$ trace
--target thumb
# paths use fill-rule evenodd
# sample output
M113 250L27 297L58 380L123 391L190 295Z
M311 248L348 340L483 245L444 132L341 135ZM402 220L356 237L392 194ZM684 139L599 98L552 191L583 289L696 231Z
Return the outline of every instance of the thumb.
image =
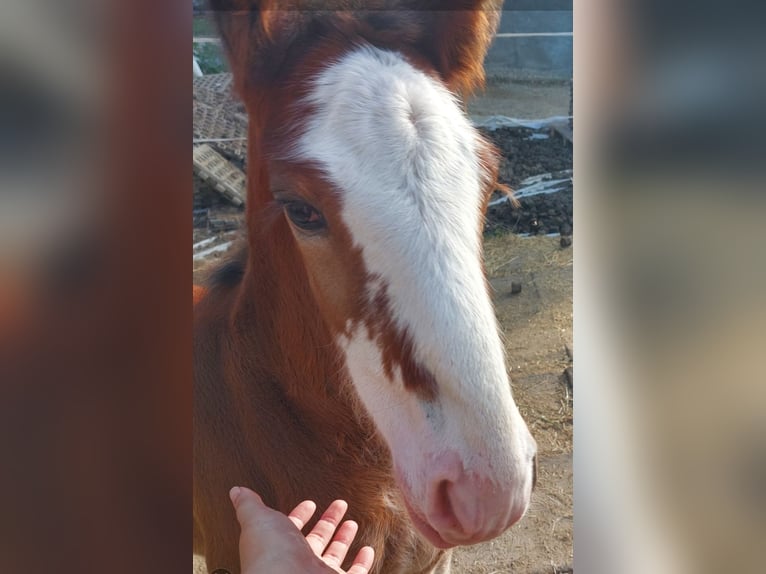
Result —
M239 543L240 559L243 573L259 571L261 561L267 557L272 549L279 547L279 535L273 527L276 521L274 516L276 512L266 506L259 495L251 490L243 487L235 487L230 490L229 495L236 512L237 519L241 528Z
M306 567L314 557L310 547L301 533L291 521L283 514L266 506L258 494L245 487L233 487L229 494L241 527L239 545L242 573L273 572L273 569L264 569L265 565L277 560L280 565L279 571L288 572L311 572Z
M254 526L272 511L263 502L260 495L249 489L244 487L235 486L229 491L229 496L235 509L238 521L243 530Z

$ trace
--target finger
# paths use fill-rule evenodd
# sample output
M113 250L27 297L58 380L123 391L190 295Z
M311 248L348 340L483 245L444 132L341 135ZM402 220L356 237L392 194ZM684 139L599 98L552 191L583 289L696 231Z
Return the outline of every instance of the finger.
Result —
M288 517L295 525L300 531L314 514L316 510L316 503L310 500L306 500L297 505L290 513Z
M347 574L368 574L373 564L375 555L373 547L368 546L364 546L359 551L353 562L351 567L347 572Z
M310 533L306 536L306 540L309 544L316 555L321 556L324 550L332 538L338 525L345 514L349 504L342 500L336 500L328 507Z
M340 566L345 558L358 530L358 524L353 521L349 520L344 522L340 527L322 556L322 560L329 566L334 567Z

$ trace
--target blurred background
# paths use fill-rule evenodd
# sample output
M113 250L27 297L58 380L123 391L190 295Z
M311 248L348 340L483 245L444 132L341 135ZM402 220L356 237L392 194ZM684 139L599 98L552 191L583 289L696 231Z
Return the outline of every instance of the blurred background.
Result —
M191 307L188 257L191 114L189 105L188 40L192 28L189 3L108 3L85 0L10 0L3 2L0 23L0 459L0 572L170 572L182 559L187 568L191 534L190 508L191 488Z
M575 9L575 218L581 236L575 246L575 339L579 347L575 369L581 382L575 408L575 562L582 572L739 572L762 569L758 540L766 540L766 401L766 383L759 351L766 339L766 290L764 162L764 35L756 31L764 11L753 3L669 2L593 2Z

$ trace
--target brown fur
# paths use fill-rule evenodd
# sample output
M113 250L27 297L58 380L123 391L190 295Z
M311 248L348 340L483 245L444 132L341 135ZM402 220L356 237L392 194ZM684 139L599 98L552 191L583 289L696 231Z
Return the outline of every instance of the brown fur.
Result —
M364 298L368 274L339 217L336 191L312 168L280 162L279 155L300 122L312 110L289 107L306 90L303 81L332 58L361 42L401 51L425 70L440 77L453 90L470 90L483 80L482 59L497 20L491 13L473 10L486 2L439 2L444 12L435 13L422 10L428 2L397 3L405 11L329 12L325 1L322 12L276 10L308 3L213 1L233 70L238 91L250 115L248 174L248 244L220 281L214 275L204 292L195 290L194 525L194 551L205 555L210 572L220 567L239 574L237 543L239 530L226 494L233 485L245 485L258 491L268 505L286 512L303 499L314 499L322 508L338 497L350 502L350 517L361 525L352 556L361 544L374 545L377 555L375 572L423 574L449 558L422 539L413 529L392 476L390 456L354 391L334 339L350 321L360 321L386 341L386 369L400 366L408 385L426 398L436 392L429 373L414 363L408 333L398 333L382 319L386 302L370 307ZM275 208L272 192L284 186L322 210L333 232L327 247L300 243L281 211ZM377 8L376 2L337 2L341 8Z

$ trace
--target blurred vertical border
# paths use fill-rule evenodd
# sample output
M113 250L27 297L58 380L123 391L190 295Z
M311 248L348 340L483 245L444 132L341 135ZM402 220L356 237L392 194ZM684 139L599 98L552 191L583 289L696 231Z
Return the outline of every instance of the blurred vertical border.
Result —
M191 173L188 156L192 129L188 65L192 20L192 2L96 2L88 0L8 0L0 22L0 418L0 572L101 572L124 573L180 571L181 564L188 568L191 543L191 342L190 251Z
M744 572L764 570L761 548L766 536L766 384L761 354L766 340L766 197L764 193L766 102L764 8L761 4L639 0L595 1L575 6L575 217L580 236L575 247L575 339L579 387L575 408L575 566L580 573Z

